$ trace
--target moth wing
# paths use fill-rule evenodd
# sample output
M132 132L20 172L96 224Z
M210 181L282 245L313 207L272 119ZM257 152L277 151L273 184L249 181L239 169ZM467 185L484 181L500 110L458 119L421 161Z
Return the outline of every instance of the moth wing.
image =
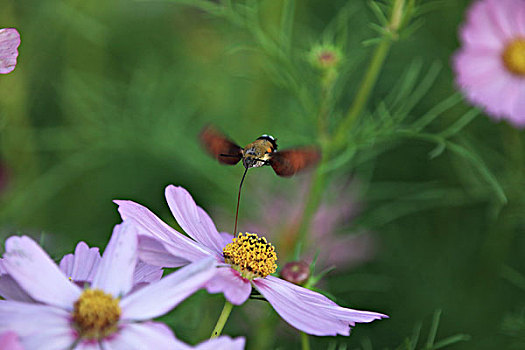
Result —
M229 139L214 127L210 125L203 127L199 137L202 144L209 154L218 160L221 164L236 165L242 158L242 148Z
M305 147L294 149L285 150L273 153L269 161L270 164L277 175L285 177L293 176L296 173L315 165L320 160L321 154L318 148L311 146Z

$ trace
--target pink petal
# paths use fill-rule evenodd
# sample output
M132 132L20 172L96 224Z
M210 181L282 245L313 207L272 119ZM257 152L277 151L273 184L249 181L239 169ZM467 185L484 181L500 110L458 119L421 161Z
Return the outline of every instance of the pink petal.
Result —
M170 252L172 244L164 246L164 244L157 238L150 236L139 235L139 258L148 264L160 267L172 268L186 265L192 261L176 256ZM178 250L174 250L175 255Z
M8 331L1 334L0 335L0 349L7 350L24 350L16 333L12 331Z
M454 66L457 77L458 84L462 87L470 88L482 85L490 84L495 77L504 74L504 70L499 53L487 50L471 49L463 49L454 56Z
M219 234L213 222L206 212L201 207L197 206L189 192L183 188L170 185L165 190L166 199L174 217L182 229L190 236L198 242L218 253L222 255L222 244L223 240Z
M43 303L58 306L71 311L74 302L80 297L81 290L77 286L70 282L57 266L42 249L40 246L27 236L18 237L13 236L7 239L5 246L6 251L4 254L4 266L8 273L31 297Z
M128 223L123 223L115 226L112 236L105 250L98 269L93 279L91 288L96 289L100 289L116 297L120 297L128 293L131 289L133 285L133 275L136 264L138 260L138 254L137 249L138 239L135 228Z
M516 30L518 35L517 36L525 37L525 6L518 6L513 13L515 17L514 23L516 24Z
M519 4L522 0L486 0L488 16L492 19L493 24L494 28L498 31L498 35L505 40L510 40L514 38L518 34L516 29L516 23L513 22L514 13L520 5L523 6L523 3Z
M102 348L105 350L133 350L156 349L175 349L176 340L171 330L164 324L156 322L146 322L142 323L136 323L124 324L115 335L102 341Z
M89 340L83 340L85 341L80 341L74 349L75 350L104 350L102 349L101 349L99 344L97 341Z
M505 116L508 116L510 120L514 107L518 101L519 96L521 79L510 76L504 80L504 84L501 87L499 91L493 93L493 98L499 100L493 104L498 104L498 108L492 108L492 110L496 110L495 114L501 114L505 119Z
M75 253L65 255L60 262L59 266L66 276L76 282L91 282L98 268L101 258L99 251L99 248L91 248L84 242L79 242L75 249Z
M120 304L122 309L122 319L127 320L144 320L153 318L164 314L201 288L216 273L216 262L213 257L209 257L182 268L157 282L152 283L133 293L123 298Z
M222 238L222 244L221 251L225 246L233 241L234 236L231 234L227 232L220 232L220 234ZM248 231L251 232L261 232L259 231Z
M141 283L150 283L158 281L162 278L163 273L163 269L157 266L150 265L140 260L136 265L133 277L133 284L135 285ZM140 244L140 239L139 242Z
M119 200L114 202L119 205L119 211L124 221L130 221L136 225L139 235L148 235L157 239L162 242L165 247L169 247L169 251L178 258L182 258L191 261L199 260L210 255L211 251L202 245L198 243L178 232L166 224L145 207L131 201L123 201ZM144 259L143 260L151 264L148 260Z
M21 288L15 280L8 274L3 265L4 264L3 259L0 259L0 296L7 300L20 301L32 303L36 301L28 295L25 290Z
M494 18L491 14L490 5L487 1L477 1L470 7L467 13L467 19L466 24L460 29L461 38L465 46L470 47L487 48L491 48L499 50L503 48L505 38L498 24L494 22Z
M9 73L14 70L17 62L18 52L18 48L20 44L20 36L17 30L13 28L4 28L0 30L0 73L5 74Z
M48 340L47 343L62 345L57 349L67 349L75 341L75 334L70 322L70 312L57 307L39 304L32 304L10 301L0 301L0 332L11 330L16 332L27 349L39 349L42 347L36 346L28 346L28 344L38 344L31 339L45 335L52 334L56 337L53 341Z
M522 81L520 85L517 89L518 90L516 98L514 101L514 105L510 108L509 115L509 121L514 125L521 128L525 127L525 81Z
M18 301L32 303L36 302L31 296L27 294L25 290L21 288L19 284L8 274L0 275L0 296L7 300Z
M251 292L252 287L249 281L241 277L239 273L230 267L219 267L216 274L206 285L206 288L209 293L224 293L225 298L234 305L241 305L247 300Z
M222 336L217 338L208 340L201 343L194 347L195 350L243 350L245 346L245 339L242 337L240 337L233 339L228 336Z
M22 343L26 349L51 350L59 350L70 349L76 339L74 330L69 325L69 321L67 321L57 325L41 327L41 330L29 336L22 338ZM46 322L48 320L40 320Z
M368 322L388 316L374 312L354 310L341 307L323 295L272 276L261 279L253 280L255 286L274 308L281 317L292 326L306 333L319 336L349 335L350 331L350 327L358 323Z

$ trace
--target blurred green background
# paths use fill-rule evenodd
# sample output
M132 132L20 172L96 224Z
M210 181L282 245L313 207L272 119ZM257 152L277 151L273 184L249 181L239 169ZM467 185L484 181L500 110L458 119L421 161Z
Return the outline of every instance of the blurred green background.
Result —
M79 239L103 248L114 225L121 221L112 199L131 199L150 208L169 223L175 225L162 194L167 184L183 185L212 216L222 231L231 230L233 213L242 167L222 167L206 155L199 145L197 135L204 124L213 123L243 146L265 132L277 136L281 149L316 142L315 112L278 78L287 68L264 52L249 27L174 1L3 0L0 9L0 27L17 27L22 37L19 62L14 72L0 77L0 155L2 178L0 186L0 235L3 240L11 234L28 234L43 241L44 246L56 259L73 250ZM435 310L442 309L437 339L459 333L471 335L471 340L451 346L458 349L497 349L523 346L524 333L518 325L525 300L524 218L524 181L523 134L504 123L494 123L482 114L460 132L461 143L472 147L503 189L509 201L503 205L480 174L465 161L447 151L432 160L429 154L436 145L398 138L375 144L355 166L340 169L340 177L358 179L360 212L337 233L344 235L363 229L376 233L377 253L373 260L354 268L330 273L324 286L344 306L387 313L390 319L356 327L350 337L312 339L313 348L324 348L335 342L353 348L395 348L422 322L421 338L426 336ZM420 16L420 28L408 37L394 43L369 103L370 110L381 103L413 62L420 70L420 80L431 67L442 67L428 92L410 112L418 117L455 91L449 62L458 45L457 32L469 0L437 1L433 10ZM338 88L340 109L347 110L373 49L361 43L376 35L369 24L376 21L365 0L304 0L296 2L290 53L307 87L314 92L318 72L306 62L309 49L322 41L323 33L344 10L348 36L343 43L347 81ZM264 333L258 327L272 311L259 301L251 301L233 314L224 333L248 336L248 348L262 348L265 337L269 348L299 348L299 338L291 327L284 326L276 333ZM195 344L209 334L222 306L222 298L200 292L165 319L182 339ZM246 180L240 214L243 220L259 219L261 187L270 199L290 184L297 186L303 176L290 179L277 178L270 169L251 170ZM283 1L259 1L261 27L272 37L280 21ZM436 120L431 129L452 123L468 105L461 104ZM281 222L269 222L268 226L282 226Z

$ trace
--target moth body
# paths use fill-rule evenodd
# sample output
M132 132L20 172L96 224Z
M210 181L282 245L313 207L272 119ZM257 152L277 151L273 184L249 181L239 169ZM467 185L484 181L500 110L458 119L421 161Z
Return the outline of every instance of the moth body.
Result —
M260 167L266 165L270 165L269 161L270 161L272 155L277 149L276 141L274 137L269 135L263 135L255 141L245 146L242 150L242 156L243 164L246 169L251 168L255 168Z

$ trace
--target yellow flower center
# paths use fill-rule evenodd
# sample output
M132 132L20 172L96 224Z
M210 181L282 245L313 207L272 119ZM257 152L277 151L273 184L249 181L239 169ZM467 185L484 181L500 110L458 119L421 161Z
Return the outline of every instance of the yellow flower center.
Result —
M223 254L226 263L230 264L234 268L241 273L241 276L250 280L257 277L263 278L270 274L275 272L277 268L275 262L277 258L274 248L264 237L259 238L257 234L247 233L240 233L238 237L233 239L233 241L224 247Z
M74 304L73 319L75 326L78 331L80 336L86 338L101 339L115 332L118 327L118 322L121 314L121 310L119 304L119 299L114 298L112 295L104 293L102 290L92 289L86 289Z
M505 48L502 57L505 67L512 73L520 76L525 77L525 38L518 38L509 43Z

